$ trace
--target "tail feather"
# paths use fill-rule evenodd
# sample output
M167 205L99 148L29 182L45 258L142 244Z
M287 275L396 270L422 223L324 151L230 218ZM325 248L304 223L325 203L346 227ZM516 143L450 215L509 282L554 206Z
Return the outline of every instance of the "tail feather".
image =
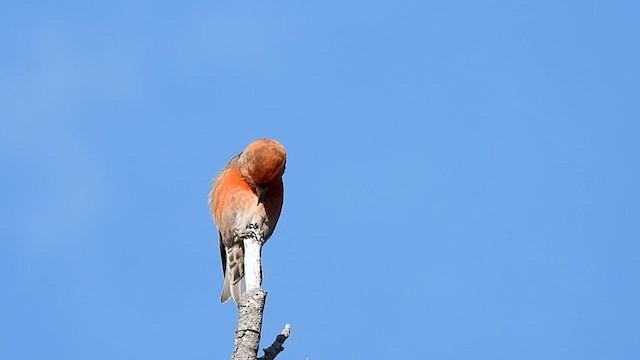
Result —
M225 275L225 278L223 282L223 288L221 298L221 303L225 303L231 298L230 285Z
M232 297L236 304L242 293L242 281L244 277L244 250L241 242L240 244L235 244L230 248L226 248L226 267L224 275L224 283L220 302L225 303Z

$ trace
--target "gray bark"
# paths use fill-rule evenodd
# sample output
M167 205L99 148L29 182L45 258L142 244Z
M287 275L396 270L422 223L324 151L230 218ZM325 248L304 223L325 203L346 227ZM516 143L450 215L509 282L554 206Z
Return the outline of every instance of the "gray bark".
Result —
M259 347L261 332L264 307L267 293L258 288L250 290L242 294L237 304L239 313L237 327L235 335L235 349L231 359L234 360L256 360Z
M235 348L231 358L233 360L256 360L260 341L264 309L267 293L261 289L251 289L242 294L238 302L238 321L235 336ZM273 360L280 352L284 350L283 344L289 336L290 332L290 325L286 324L284 330L276 338L273 344L269 347L264 349L265 355L258 359L269 360Z

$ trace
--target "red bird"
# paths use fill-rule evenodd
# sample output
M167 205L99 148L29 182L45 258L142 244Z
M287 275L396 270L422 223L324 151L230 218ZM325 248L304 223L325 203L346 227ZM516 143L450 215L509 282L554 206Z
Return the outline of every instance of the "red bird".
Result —
M253 142L241 153L233 158L214 181L209 196L209 202L214 221L219 231L219 243L224 279L221 302L225 303L231 297L236 303L242 293L242 283L245 273L243 237L252 231L259 232L263 244L270 237L274 230L282 209L283 199L283 185L282 176L285 170L286 152L281 143L268 139L261 139Z

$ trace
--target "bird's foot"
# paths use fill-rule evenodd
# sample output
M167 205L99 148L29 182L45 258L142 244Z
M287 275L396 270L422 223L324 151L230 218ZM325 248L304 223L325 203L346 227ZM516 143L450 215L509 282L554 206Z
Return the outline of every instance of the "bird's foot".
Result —
M239 239L253 238L257 240L258 242L263 243L264 241L264 231L255 223L251 223L253 224L248 224L245 229L237 231L237 235Z

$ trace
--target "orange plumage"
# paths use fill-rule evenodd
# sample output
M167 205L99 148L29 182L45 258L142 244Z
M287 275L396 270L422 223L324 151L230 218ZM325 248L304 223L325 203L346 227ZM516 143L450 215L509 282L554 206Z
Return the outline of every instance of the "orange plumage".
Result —
M219 231L219 242L224 278L224 282L221 301L226 302L230 297L237 301L242 292L242 280L244 276L244 249L243 242L239 235L251 227L261 231L265 242L273 232L281 212L283 201L283 187L282 176L285 170L286 152L283 146L274 140L261 139L253 142L241 153L233 158L214 181L209 197L209 201L214 221Z

